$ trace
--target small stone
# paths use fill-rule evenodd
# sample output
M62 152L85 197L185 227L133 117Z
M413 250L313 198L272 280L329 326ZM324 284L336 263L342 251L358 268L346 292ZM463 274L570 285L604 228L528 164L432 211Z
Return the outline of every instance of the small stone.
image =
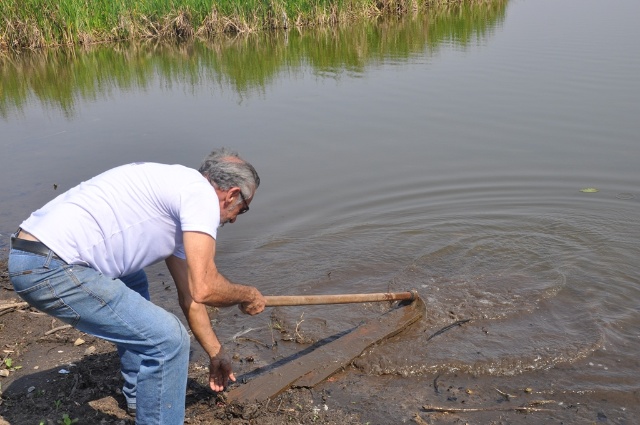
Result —
M9 375L9 371L5 369L1 369L3 370L0 370L0 377L8 377Z
M84 353L86 355L90 355L96 352L96 348L95 346L91 346L87 348Z
M84 344L85 342L86 341L80 338L79 338L74 342L74 346L78 346Z
M532 393L533 390L531 390L533 389L528 387L524 389L524 392L527 393Z

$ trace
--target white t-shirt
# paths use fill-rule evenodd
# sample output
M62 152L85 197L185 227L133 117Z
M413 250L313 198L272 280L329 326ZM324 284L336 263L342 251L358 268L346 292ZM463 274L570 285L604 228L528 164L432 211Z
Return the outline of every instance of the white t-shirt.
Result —
M206 233L215 238L220 219L219 201L214 188L197 170L178 165L168 165L152 163L134 163L111 169L63 193L32 214L20 227L36 237L69 264L86 264L110 277L119 277L129 274L173 255L185 258L182 231L197 231Z

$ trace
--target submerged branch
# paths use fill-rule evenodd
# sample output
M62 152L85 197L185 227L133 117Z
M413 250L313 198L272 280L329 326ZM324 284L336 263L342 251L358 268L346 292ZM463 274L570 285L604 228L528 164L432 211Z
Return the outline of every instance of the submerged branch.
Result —
M235 341L245 341L252 342L259 345L266 347L267 349L271 349L274 347L264 342L260 341L256 339L245 337L238 337L233 340Z
M428 337L426 341L428 341L437 336L457 326L460 326L466 323L471 321L473 319L462 319L464 320L459 320L451 324L446 326Z

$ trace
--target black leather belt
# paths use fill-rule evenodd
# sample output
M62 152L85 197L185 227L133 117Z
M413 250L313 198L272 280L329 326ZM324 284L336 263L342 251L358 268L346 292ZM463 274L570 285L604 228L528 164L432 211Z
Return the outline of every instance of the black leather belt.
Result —
M64 261L59 257L45 245L41 242L37 241L26 240L13 237L11 239L11 248L44 256L48 256L51 252L51 257L59 260Z

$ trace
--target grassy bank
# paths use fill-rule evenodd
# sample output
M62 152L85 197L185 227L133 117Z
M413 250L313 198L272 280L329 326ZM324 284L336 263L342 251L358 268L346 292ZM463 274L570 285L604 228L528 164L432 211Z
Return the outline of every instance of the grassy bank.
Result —
M104 98L112 92L146 90L159 83L163 86L181 85L195 92L204 86L213 87L230 86L241 98L255 92L263 92L282 72L295 73L310 68L314 73L339 77L342 72L359 73L388 60L407 60L413 56L428 57L437 55L443 45L456 45L460 49L478 43L485 44L506 17L506 2L495 2L491 4L470 3L458 5L448 12L432 9L425 13L390 19L364 20L337 27L324 27L311 30L263 32L241 37L223 36L204 41L195 39L179 43L166 43L155 40L107 45L98 44L77 49L43 49L0 55L0 119L8 119L15 111L19 114L35 101L48 110L58 110L72 118L78 111L76 105Z
M299 27L337 25L360 19L373 18L385 15L400 15L433 7L448 7L462 3L504 3L505 0L242 0L112 0L108 1L88 0L61 0L54 2L47 0L0 0L0 50L40 49L44 47L86 45L105 42L148 39L163 39L174 40L196 38L208 39L224 33L242 33Z

